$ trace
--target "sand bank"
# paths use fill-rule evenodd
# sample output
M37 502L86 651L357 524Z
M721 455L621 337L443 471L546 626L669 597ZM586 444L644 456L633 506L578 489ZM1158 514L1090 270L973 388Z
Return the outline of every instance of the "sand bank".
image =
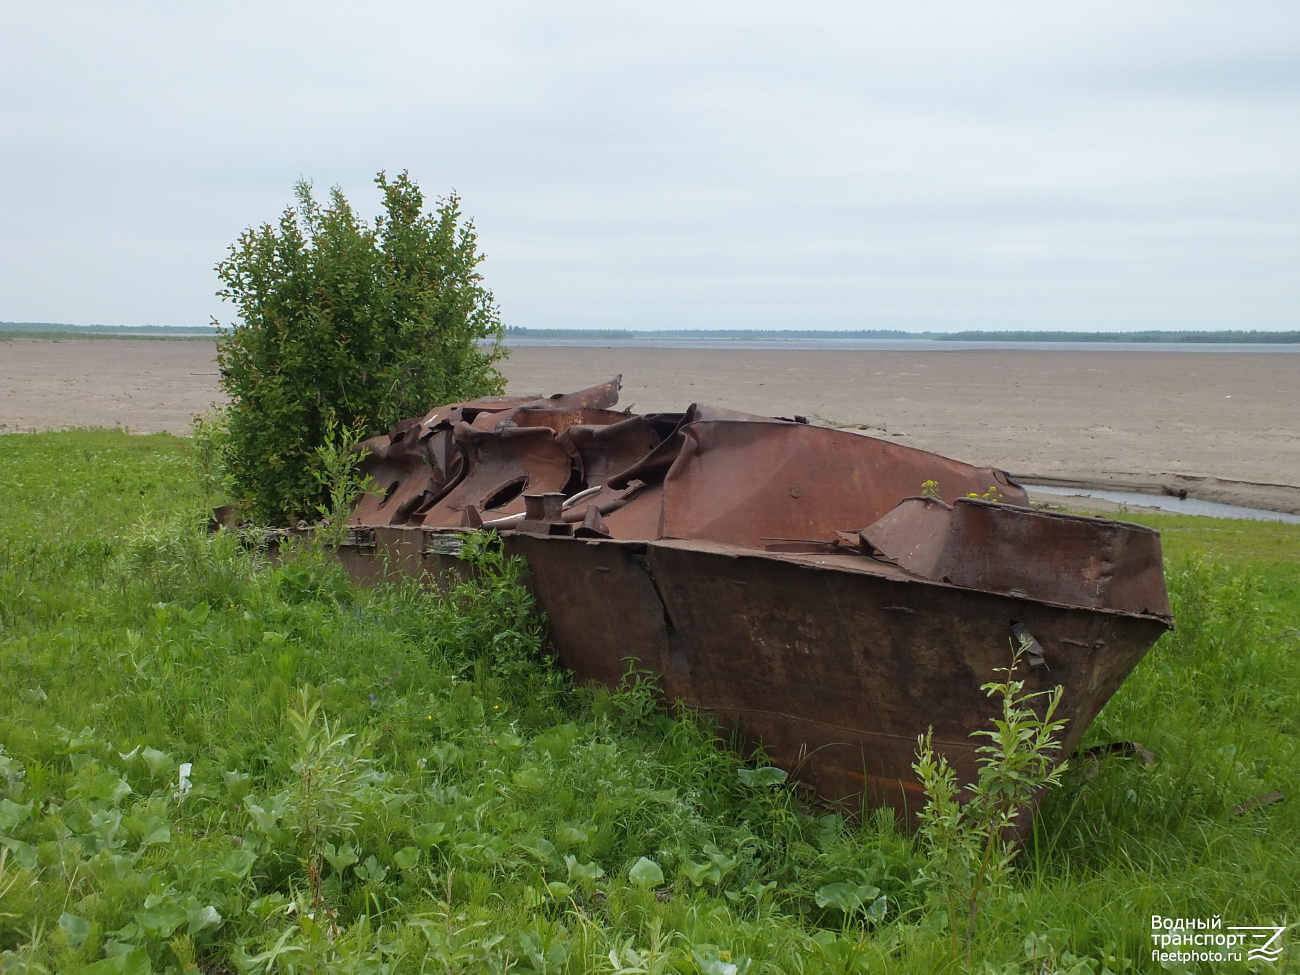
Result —
M1194 497L1300 513L1300 354L980 350L908 352L626 349L529 347L516 349L503 367L512 392L570 390L623 374L623 403L639 411L679 411L694 400L767 415L805 415L815 422L845 426L982 465L996 465L1024 479L1158 491L1186 489ZM9 430L121 425L139 432L187 432L190 418L221 398L212 342L113 339L48 341L24 339L0 343L0 423Z

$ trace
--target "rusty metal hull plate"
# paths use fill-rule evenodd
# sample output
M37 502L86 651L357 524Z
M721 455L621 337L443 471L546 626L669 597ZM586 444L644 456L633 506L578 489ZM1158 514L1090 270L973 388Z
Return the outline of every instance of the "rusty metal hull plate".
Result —
M872 571L854 571L813 558L727 551L687 543L657 542L635 547L625 543L519 536L508 538L507 549L527 559L540 605L547 614L561 660L579 679L614 684L627 669L627 657L659 676L670 697L716 716L829 801L843 802L851 811L885 804L905 813L917 811L920 786L911 768L918 736L933 727L936 744L968 779L975 771L972 731L988 727L991 706L979 687L1010 659L1012 626L1021 623L1043 647L1044 665L1026 672L1027 690L1065 686L1061 715L1069 719L1062 754L1069 754L1106 701L1166 627L1160 620L1039 603Z
M975 774L973 731L987 727L992 707L981 689L1011 657L1011 638L1028 640L1024 676L1030 691L1064 685L1065 753L1073 749L1094 717L1171 620L1158 533L1137 525L1033 511L1022 488L1001 472L840 430L692 404L683 413L639 415L615 412L617 379L564 396L496 398L442 406L366 443L363 468L380 486L360 501L349 523L365 538L339 552L350 572L367 582L403 575L439 580L457 565L449 530L480 526L501 531L509 552L523 556L562 661L579 679L617 685L631 664L657 674L669 697L715 715L829 801L916 811L920 788L911 769L917 737L933 727L936 743L966 780Z

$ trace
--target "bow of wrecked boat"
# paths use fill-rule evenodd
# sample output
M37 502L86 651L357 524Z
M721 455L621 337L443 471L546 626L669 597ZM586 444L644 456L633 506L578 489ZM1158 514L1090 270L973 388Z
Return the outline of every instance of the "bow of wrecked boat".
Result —
M761 417L693 404L681 413L639 415L616 411L619 378L587 390L555 397L500 397L444 406L364 444L363 467L381 490L362 499L353 514L351 541L339 554L359 579L384 571L441 574L454 562L460 531L498 529L508 552L524 557L561 661L579 679L617 685L631 661L658 677L669 697L719 717L828 801L895 807L909 820L925 799L911 767L918 735L933 727L935 744L968 780L976 770L971 732L988 725L991 704L980 689L1008 659L1012 642L1026 647L1026 690L1065 689L1059 715L1068 719L1061 755L1072 751L1097 713L1171 622L1158 533L1138 525L1031 510L1024 491L999 470L975 467L914 448L792 419Z

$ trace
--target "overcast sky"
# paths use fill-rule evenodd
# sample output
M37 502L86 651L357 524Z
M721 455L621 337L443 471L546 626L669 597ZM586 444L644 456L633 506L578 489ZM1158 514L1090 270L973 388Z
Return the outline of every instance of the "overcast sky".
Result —
M299 176L341 187L363 214L376 213L375 171L408 169L431 198L456 188L480 232L485 276L509 324L534 327L991 329L1300 328L1300 2L889 3L430 3L0 3L0 321L194 325L232 314L217 298L213 266L244 227L277 218Z

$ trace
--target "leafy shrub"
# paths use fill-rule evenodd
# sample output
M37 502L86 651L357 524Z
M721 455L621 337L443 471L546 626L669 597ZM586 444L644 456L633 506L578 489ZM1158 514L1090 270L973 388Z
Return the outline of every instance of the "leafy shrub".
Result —
M1059 783L1068 763L1053 764L1053 754L1060 749L1057 735L1066 722L1054 718L1064 689L1059 685L1051 692L1023 693L1024 682L1012 679L1026 650L1024 644L1015 649L1010 666L996 669L1006 679L981 685L988 696L1002 698L1001 716L992 720L996 730L976 730L972 736L988 737L990 744L979 746L978 779L966 787L970 799L962 800L955 772L944 757L933 749L932 730L920 738L914 767L924 786L929 801L921 813L919 832L930 858L921 875L947 904L952 948L956 955L959 929L965 928L966 964L971 965L977 915L989 892L1004 882L1017 851L1009 839L1009 831L1025 824L1021 818L1041 791ZM1032 708L1033 700L1045 697L1044 714L1040 717Z
M338 187L332 189L328 206L314 200L309 182L296 184L297 206L286 209L278 224L246 229L216 270L224 286L219 294L236 305L240 319L218 343L223 387L230 397L224 453L237 497L258 521L269 524L292 521L329 502L316 448L329 445L329 424L370 437L439 403L502 392L505 383L493 365L505 354L499 342L505 332L491 293L482 284L474 225L461 219L459 197L451 195L432 213L424 212L424 195L405 172L391 182L382 171L375 181L383 192L385 212L370 225L358 218Z

